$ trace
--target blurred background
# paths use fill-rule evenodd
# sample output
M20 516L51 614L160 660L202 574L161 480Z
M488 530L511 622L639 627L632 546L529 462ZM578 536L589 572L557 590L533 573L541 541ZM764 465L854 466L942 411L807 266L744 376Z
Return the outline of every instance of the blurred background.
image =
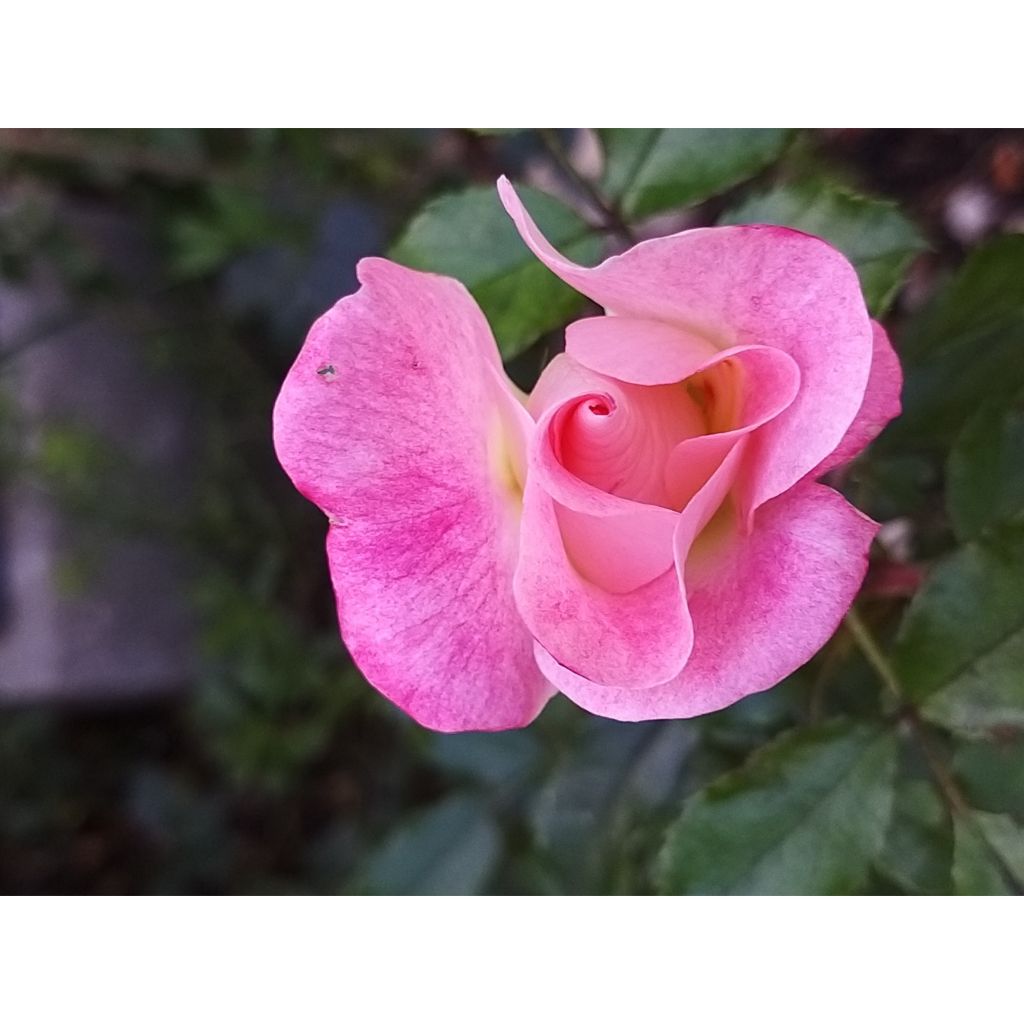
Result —
M494 223L493 182L502 173L556 197L594 230L573 251L589 261L641 237L730 218L772 185L823 176L900 213L895 242L876 258L899 256L902 277L879 301L896 333L975 248L995 236L1024 232L1024 132L831 130L788 136L782 158L662 208L638 200L626 226L591 193L610 174L601 138L589 131L4 131L0 133L0 890L10 893L490 892L501 893L647 892L664 829L687 796L782 730L822 714L821 666L838 657L832 647L782 686L697 721L625 725L599 720L556 698L529 730L493 735L435 736L409 721L364 683L339 642L323 550L324 518L294 491L272 454L269 417L276 392L313 319L355 286L354 264L362 255L385 254L459 275L458 253L421 259L435 206L406 228L425 203L475 185ZM920 563L942 549L949 528L940 515L942 481L924 445L881 456L868 474L844 479L870 514L889 523L884 558L868 582L900 608L918 585ZM496 329L512 376L527 389L559 343L559 326L585 308L559 291L546 322L526 323L514 296L552 284L516 251L501 280L466 281L500 322ZM828 692L829 709L858 711L880 698L863 660L846 645ZM880 893L910 889L880 858L862 888ZM893 230L891 218L864 229L868 238Z

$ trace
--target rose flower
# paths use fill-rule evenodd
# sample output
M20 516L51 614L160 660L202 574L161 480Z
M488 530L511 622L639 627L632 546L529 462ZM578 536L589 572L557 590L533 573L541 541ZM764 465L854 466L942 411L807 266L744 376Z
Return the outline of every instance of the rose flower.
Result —
M869 318L854 269L840 253L818 238L772 226L702 228L646 241L590 270L567 261L542 236L505 178L499 194L527 246L549 269L607 311L568 326L565 352L552 360L527 398L507 380L490 329L474 300L458 282L375 258L360 261L360 291L341 300L315 323L283 386L273 415L277 455L298 489L329 517L327 551L342 635L356 664L379 691L425 726L444 731L508 729L529 724L555 690L595 714L623 720L689 717L710 712L777 683L810 658L831 636L859 589L876 525L817 478L858 453L899 410L900 366L883 330Z

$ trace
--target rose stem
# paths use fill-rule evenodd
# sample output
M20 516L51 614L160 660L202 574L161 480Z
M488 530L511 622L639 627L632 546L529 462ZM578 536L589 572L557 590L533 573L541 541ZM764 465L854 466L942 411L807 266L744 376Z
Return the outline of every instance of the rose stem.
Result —
M914 704L907 700L896 671L874 637L869 627L857 610L851 606L843 623L868 662L899 704L901 718L908 723L941 795L951 815L962 817L982 840L994 860L1019 895L1022 891L1001 855L974 824L972 810L948 768L934 748L926 726Z

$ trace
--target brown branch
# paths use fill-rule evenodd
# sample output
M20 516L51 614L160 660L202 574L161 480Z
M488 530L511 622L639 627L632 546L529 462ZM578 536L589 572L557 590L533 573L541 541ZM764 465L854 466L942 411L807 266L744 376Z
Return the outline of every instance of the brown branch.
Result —
M562 171L601 214L605 221L604 229L619 236L630 245L637 243L637 237L616 206L590 181L575 168L556 130L549 128L538 128L537 132L548 153Z

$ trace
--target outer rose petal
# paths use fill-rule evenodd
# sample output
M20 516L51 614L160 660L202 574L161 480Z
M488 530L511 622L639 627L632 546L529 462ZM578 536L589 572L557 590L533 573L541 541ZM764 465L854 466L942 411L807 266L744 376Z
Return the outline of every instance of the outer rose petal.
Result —
M871 367L863 401L854 421L838 446L809 476L816 477L854 458L881 433L885 426L901 412L900 394L903 381L902 370L897 356L883 327L872 320L873 336L873 350Z
M646 241L594 268L583 268L565 259L543 238L506 178L497 183L501 199L527 245L556 275L616 315L667 322L725 348L740 344L760 344L783 349L797 362L801 375L800 393L787 411L758 431L752 459L751 509L786 491L818 465L838 446L860 408L871 363L871 326L855 270L839 252L821 240L796 231L768 226L740 226L693 230Z
M687 574L699 577L689 590L695 640L691 657L677 678L661 686L645 689L626 689L595 685L563 667L538 644L535 651L542 670L560 691L590 712L624 721L691 717L723 708L748 695L769 688L808 660L832 635L856 594L867 567L867 550L878 527L831 488L805 481L761 508L757 514L754 531L745 537L735 532L708 566L687 566Z
M360 292L344 299L315 323L284 384L273 414L278 458L299 489L329 516L328 553L342 634L355 661L374 686L423 725L445 731L516 728L531 722L551 693L533 661L530 637L514 606L511 583L517 556L517 504L499 480L515 453L503 450L502 437L510 428L512 448L524 448L530 420L501 373L500 359L485 319L464 288L455 280L411 271L384 260L372 259L359 263Z

